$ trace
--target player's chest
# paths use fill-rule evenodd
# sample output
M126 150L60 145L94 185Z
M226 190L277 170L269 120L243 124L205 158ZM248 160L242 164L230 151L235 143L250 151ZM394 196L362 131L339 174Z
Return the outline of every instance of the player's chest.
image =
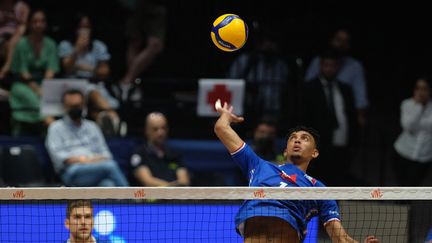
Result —
M259 182L260 186L277 187L303 187L310 186L310 182L305 178L303 174L290 170L285 170L278 168L277 169L273 168L272 170L267 170L267 173L262 173L255 179Z

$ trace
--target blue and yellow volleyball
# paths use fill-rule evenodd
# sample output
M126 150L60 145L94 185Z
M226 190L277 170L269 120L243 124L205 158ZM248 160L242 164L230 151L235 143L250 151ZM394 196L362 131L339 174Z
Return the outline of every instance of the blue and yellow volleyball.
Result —
M235 51L241 48L245 44L248 37L248 29L247 25L238 15L232 14L225 14L218 17L213 23L211 30L211 38L214 44L220 49L224 51L230 52Z

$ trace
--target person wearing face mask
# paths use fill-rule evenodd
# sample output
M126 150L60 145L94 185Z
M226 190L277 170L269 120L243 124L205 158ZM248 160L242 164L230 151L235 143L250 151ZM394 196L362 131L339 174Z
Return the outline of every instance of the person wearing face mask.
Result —
M429 78L423 77L416 79L412 97L402 101L400 108L400 123L403 130L394 143L394 157L396 177L399 186L420 186L426 177L432 164L432 111L431 90L432 84Z
M62 97L65 113L64 117L52 123L49 127L45 143L46 147L55 169L66 186L128 186L128 182L123 173L114 159L108 147L100 129L94 122L83 118L83 113L86 109L84 96L79 90L69 90L64 93Z

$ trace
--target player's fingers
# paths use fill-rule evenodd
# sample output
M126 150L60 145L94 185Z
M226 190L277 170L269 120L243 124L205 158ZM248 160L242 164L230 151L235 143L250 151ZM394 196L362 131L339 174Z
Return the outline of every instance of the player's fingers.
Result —
M232 119L233 117L232 122L237 123L243 122L244 120L244 118L243 117L239 117L234 115L233 114Z
M223 107L224 109L228 109L228 103L226 102L224 102L224 106Z
M234 108L232 107L234 106L230 106L228 110L231 114L232 113Z
M220 99L218 99L215 104L215 110L219 112L220 112L220 111L222 108Z
M379 243L379 240L374 236L367 236L366 240L365 241L365 242L370 243Z

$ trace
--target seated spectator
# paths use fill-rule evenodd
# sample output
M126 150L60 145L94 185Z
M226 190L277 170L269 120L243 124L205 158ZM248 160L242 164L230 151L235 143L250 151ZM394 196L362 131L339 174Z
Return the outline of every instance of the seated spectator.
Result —
M94 80L104 80L109 78L110 72L109 61L111 56L105 43L99 40L94 38L94 34L92 28L92 23L89 16L80 14L77 18L77 22L73 32L73 37L69 40L64 40L59 43L59 56L60 56L65 77L76 78L82 78Z
M108 116L110 123L109 127L102 126L104 134L109 135L114 135L118 130L119 122L119 118L115 110L120 106L118 100L111 96L105 86L105 81L109 80L110 72L109 62L110 56L107 46L101 41L94 38L91 21L89 15L78 15L76 25L73 36L70 40L64 40L59 43L59 54L65 78L81 78L88 79L91 83L88 88L88 97L90 110L89 113L91 119L96 121L100 125L106 124L103 121L104 117Z
M1 64L0 72L0 80L5 79L8 75L10 71L12 60L13 55L16 45L20 39L24 34L26 30L26 26L30 10L29 6L23 1L9 0L0 1L0 66Z
M278 153L276 146L277 132L277 124L275 120L269 117L265 117L260 119L254 129L253 134L253 139L251 144L251 148L255 151L255 153L265 160L277 163L281 162L284 163L284 159L282 154Z
M147 140L145 144L137 148L135 153L131 157L130 161L132 166L134 176L139 184L146 186L190 186L190 180L187 169L181 164L180 156L170 151L165 144L168 133L168 125L166 117L162 113L156 112L151 112L146 118L145 132Z
M46 142L46 146L55 169L66 186L127 186L128 183L117 163L113 158L100 129L95 123L86 119L82 118L83 112L86 108L83 94L77 90L69 90L63 94L62 99L66 115L62 118L52 123L49 127Z
M25 32L30 9L28 5L22 1L9 0L0 1L0 134L10 134L10 109L8 100L11 83L12 81L10 73L10 69L13 55L16 45Z
M40 85L43 79L49 79L54 78L55 74L59 69L56 44L52 39L44 34L47 27L45 13L41 10L36 10L30 15L29 32L27 36L21 38L16 47L14 54L12 65L12 72L16 76L11 88L9 100L12 112L12 135L39 135L43 133L45 124L46 127L54 119L50 117L43 118L40 113L40 104L41 90Z

